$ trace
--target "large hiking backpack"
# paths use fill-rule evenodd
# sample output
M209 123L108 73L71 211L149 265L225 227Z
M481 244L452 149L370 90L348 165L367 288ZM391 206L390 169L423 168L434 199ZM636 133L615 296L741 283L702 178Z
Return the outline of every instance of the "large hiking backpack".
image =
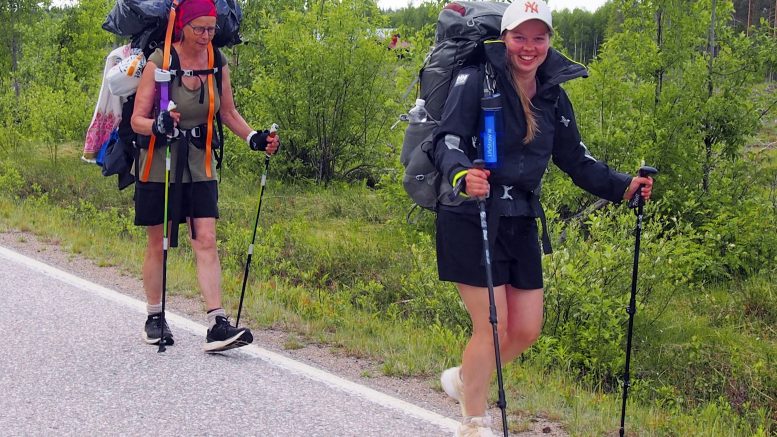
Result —
M447 180L438 173L433 161L433 137L435 129L440 121L448 94L451 81L462 67L482 63L484 59L483 48L484 41L499 38L502 17L508 3L472 2L457 1L446 5L439 14L434 45L427 57L419 73L420 97L425 100L425 107L429 115L429 120L421 123L411 121L406 129L400 159L405 169L403 180L404 189L415 203L427 209L436 210L438 205L455 205L461 203L461 198L450 199L453 188Z
M150 47L152 51L164 41L168 20L168 16L173 0L118 0L102 25L104 30L120 36L131 38L133 47L145 50ZM214 47L232 46L241 43L239 28L242 17L242 11L239 4L234 0L214 0L217 12L217 25L218 29L212 41Z
M132 47L138 49L133 52L132 56L141 58L137 72L125 71L130 77L134 74L136 82L139 82L140 70L153 51L164 44L170 11L173 0L118 0L102 25L105 30L120 36L130 37ZM135 178L129 173L137 158L136 147L140 142L129 124L134 105L134 95L137 83L128 86L122 84L123 89L111 98L122 98L121 118L115 131L103 146L104 152L98 162L102 167L103 176L118 175L118 188L123 189L133 183ZM216 6L218 30L212 41L213 47L231 46L240 43L239 27L242 16L240 6L233 0L213 0ZM214 150L219 168L223 155L223 130L220 118L216 113L217 131L214 136L219 147ZM214 58L215 80L217 88L221 94L221 57L217 55ZM169 71L180 73L180 63L173 49ZM109 71L104 80L108 79Z

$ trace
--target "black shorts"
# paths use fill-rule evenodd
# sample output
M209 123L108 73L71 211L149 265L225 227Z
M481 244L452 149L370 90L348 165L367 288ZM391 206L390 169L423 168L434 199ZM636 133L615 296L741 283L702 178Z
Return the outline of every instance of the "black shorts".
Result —
M218 205L218 181L205 181L205 182L185 183L181 184L183 189L181 202L180 223L185 223L187 217L199 218L210 217L219 218ZM153 182L137 182L135 186L134 198L135 206L135 215L134 224L138 226L148 226L159 225L163 224L164 214L163 206L165 184ZM168 220L171 219L175 196L179 184L170 183L168 206Z
M461 214L442 210L438 212L436 225L437 233L436 243L439 280L479 287L487 287L485 268L483 258L483 239L479 216L471 214ZM538 289L543 288L541 257L536 218L526 217L500 217L498 231L491 251L493 286L509 284L514 288L523 289ZM489 229L489 238L491 233L496 230Z

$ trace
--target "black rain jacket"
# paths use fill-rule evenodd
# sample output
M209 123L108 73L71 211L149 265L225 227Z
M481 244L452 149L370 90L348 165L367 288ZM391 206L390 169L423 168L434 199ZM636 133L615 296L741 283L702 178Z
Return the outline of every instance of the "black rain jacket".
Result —
M541 180L551 158L558 167L570 176L575 184L593 194L614 202L620 202L632 176L611 170L606 164L593 158L581 140L571 102L560 84L579 77L588 77L585 67L570 60L551 48L545 61L537 71L538 89L533 101L539 132L530 144L523 143L526 131L525 117L517 93L512 84L507 66L506 46L502 41L490 41L485 44L486 57L493 67L496 78L496 91L502 95L502 133L498 145L500 167L491 170L489 181L491 188L488 206L491 216L517 216L540 217L542 213L538 198ZM462 68L452 83L439 127L434 132L434 162L442 176L452 183L455 174L472 167L472 161L478 158L477 144L482 121L480 103L484 87L484 64ZM439 208L459 213L478 214L475 202L469 201L457 206L441 206Z

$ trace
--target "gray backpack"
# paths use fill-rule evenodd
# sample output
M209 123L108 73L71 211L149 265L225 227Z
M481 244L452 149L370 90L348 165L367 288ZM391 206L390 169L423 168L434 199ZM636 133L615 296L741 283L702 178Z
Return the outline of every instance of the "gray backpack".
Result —
M484 59L483 48L483 41L500 38L501 18L509 3L473 2L460 2L448 3L440 13L436 30L435 44L426 58L419 75L420 97L426 101L425 107L429 115L429 120L422 123L410 122L406 129L400 159L405 171L403 179L403 187L414 202L422 207L436 211L439 204L448 205L456 205L462 202L462 197L450 198L454 187L438 173L433 161L433 137L435 129L440 121L451 81L462 67L482 63Z

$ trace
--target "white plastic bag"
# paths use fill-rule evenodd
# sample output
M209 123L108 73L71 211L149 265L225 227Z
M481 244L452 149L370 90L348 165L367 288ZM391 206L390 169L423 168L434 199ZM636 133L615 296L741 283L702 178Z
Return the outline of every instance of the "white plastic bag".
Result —
M129 55L124 58L117 64L110 69L106 77L107 83L111 94L120 97L127 97L135 93L140 82L142 71L146 63L146 59L143 53L140 49L134 48L130 50Z

